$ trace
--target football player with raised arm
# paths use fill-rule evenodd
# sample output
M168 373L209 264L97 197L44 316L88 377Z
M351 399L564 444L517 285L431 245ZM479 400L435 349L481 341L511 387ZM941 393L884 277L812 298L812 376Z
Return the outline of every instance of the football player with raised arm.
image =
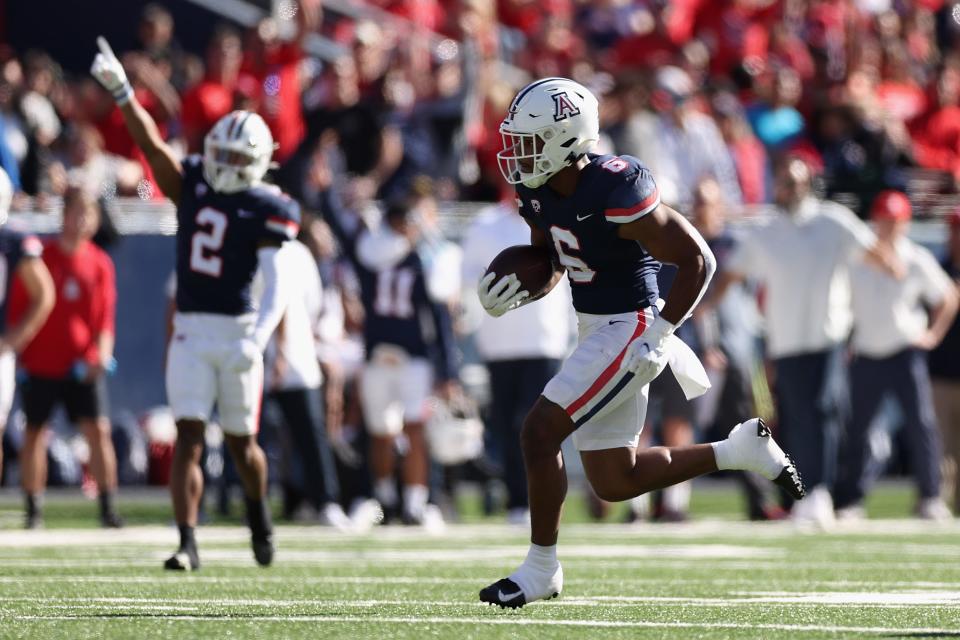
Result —
M714 258L701 236L683 216L662 203L652 174L634 157L590 154L599 137L598 101L584 86L565 78L545 78L532 83L517 93L500 128L504 147L497 157L505 180L516 186L520 212L531 226L531 244L551 247L558 265L552 284L566 271L579 321L579 344L527 415L520 437L528 484L532 532L529 553L517 571L480 591L481 601L512 608L560 594L564 576L557 555L559 522L567 485L560 444L572 434L590 484L601 499L618 502L720 469L753 470L780 484L797 499L804 491L796 469L758 418L737 425L724 441L680 447L637 449L646 410L648 384L669 364L689 396L705 391L703 370L693 354L671 334L698 303L714 272ZM499 316L532 300L514 273L497 278L491 271L479 283L480 302L491 315ZM657 273L662 263L672 263L679 269L662 311L658 311Z
M267 502L267 461L256 441L263 377L262 353L285 308L283 243L296 237L300 219L299 205L276 188L262 183L275 147L271 132L258 114L238 110L221 118L205 137L203 156L192 156L180 161L161 137L153 120L137 101L122 66L102 37L97 40L100 50L90 72L113 95L122 112L128 130L145 155L164 194L177 206L176 268L177 286L174 331L167 358L166 387L178 430L170 485L175 516L180 533L180 547L163 565L170 570L190 570L200 567L194 532L203 479L199 464L204 442L204 427L216 402L226 442L242 480L255 560L261 565L270 565L273 556L272 525ZM251 287L258 265L264 276L264 291L257 311L251 296Z

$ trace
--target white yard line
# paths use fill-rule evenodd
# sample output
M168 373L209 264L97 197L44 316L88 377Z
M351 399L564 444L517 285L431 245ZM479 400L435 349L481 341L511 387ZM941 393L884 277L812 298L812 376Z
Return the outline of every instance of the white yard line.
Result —
M937 628L838 626L829 625L740 623L730 622L693 622L609 621L539 619L522 618L515 614L507 613L498 617L476 618L440 617L318 616L246 616L230 621L239 623L260 622L346 623L362 623L374 625L389 623L418 625L433 624L448 624L457 626L478 625L553 626L595 628L672 628L695 629L757 629L783 631L802 631L859 634L863 633L908 635L952 633L957 629ZM19 621L70 620L116 620L106 615L65 616L56 615L42 616L18 616ZM223 616L184 615L163 617L162 622L167 625L172 621L209 621L228 622Z
M683 606L694 605L706 607L752 606L771 603L780 604L828 606L848 606L853 605L877 608L897 608L923 606L960 605L960 591L899 591L882 593L872 592L822 592L808 593L786 592L734 592L732 597L694 597L672 596L602 596L568 597L543 604L550 607L635 607L652 604L659 606ZM182 599L158 597L48 597L36 603L40 607L86 607L92 603L104 605L129 605L136 609L160 605L176 607L208 605L222 607L301 607L305 606L324 607L372 608L391 606L469 607L486 605L476 600L344 599L310 598L302 599L199 598ZM36 602L36 597L20 596L0 597L0 602Z

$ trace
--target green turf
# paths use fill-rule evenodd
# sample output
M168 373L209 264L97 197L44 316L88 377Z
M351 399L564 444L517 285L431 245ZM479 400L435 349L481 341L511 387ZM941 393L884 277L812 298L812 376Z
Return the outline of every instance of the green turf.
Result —
M92 502L56 498L47 503L49 530L37 533L8 529L0 531L0 638L440 638L497 640L511 638L735 638L960 637L960 525L930 525L905 519L913 500L909 487L883 487L869 504L871 514L892 518L823 533L800 531L785 523L752 524L741 520L739 498L734 488L705 485L694 491L694 522L683 525L642 525L586 524L582 501L573 500L561 536L560 552L566 574L564 593L559 599L509 612L478 604L477 590L514 569L526 550L526 531L489 520L450 527L444 536L432 536L409 528L385 527L361 537L340 536L318 527L280 526L277 562L270 570L253 567L243 529L229 525L201 530L202 570L190 575L170 575L158 569L176 539L173 528L153 526L106 533L89 527L96 512ZM123 511L162 521L170 516L161 497L123 501ZM17 506L9 497L0 503L0 513L9 521ZM89 528L65 530L57 527L72 523Z

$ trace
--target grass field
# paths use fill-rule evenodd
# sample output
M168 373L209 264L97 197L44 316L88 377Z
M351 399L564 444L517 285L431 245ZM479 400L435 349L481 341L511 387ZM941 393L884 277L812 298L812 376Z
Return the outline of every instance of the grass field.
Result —
M443 638L496 640L506 638L684 638L960 637L960 525L933 525L905 518L911 499L908 487L885 487L868 506L875 520L825 533L799 531L787 523L754 524L738 520L737 495L730 485L708 485L695 491L694 522L678 525L585 524L581 504L571 504L559 547L567 581L561 598L510 612L478 603L477 590L514 569L526 551L526 531L474 517L437 537L401 527L381 528L362 538L339 535L317 527L279 526L277 563L268 570L253 566L244 528L212 525L200 531L203 570L189 575L166 575L159 567L176 540L173 527L138 524L170 518L163 496L128 498L121 504L134 526L117 532L92 529L95 504L77 499L52 499L47 506L48 530L33 533L14 529L20 518L16 495L5 493L0 502L0 571L0 637L11 638Z

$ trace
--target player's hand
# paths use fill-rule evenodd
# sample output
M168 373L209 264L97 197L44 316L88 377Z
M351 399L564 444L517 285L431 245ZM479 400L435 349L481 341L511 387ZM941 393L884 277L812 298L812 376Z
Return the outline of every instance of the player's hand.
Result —
M529 292L525 290L520 291L521 283L515 274L504 276L491 286L496 274L488 273L480 281L478 287L478 295L482 306L492 317L498 317L522 305L529 296Z
M665 348L667 339L673 332L675 328L673 324L658 316L638 339L629 344L621 362L621 370L628 370L633 372L636 377L645 383L650 382L660 374L667 365L668 359Z
M96 55L91 67L91 73L100 84L112 94L118 105L122 105L129 101L133 94L133 90L122 65L115 55L106 39L99 35L97 42L100 52Z

